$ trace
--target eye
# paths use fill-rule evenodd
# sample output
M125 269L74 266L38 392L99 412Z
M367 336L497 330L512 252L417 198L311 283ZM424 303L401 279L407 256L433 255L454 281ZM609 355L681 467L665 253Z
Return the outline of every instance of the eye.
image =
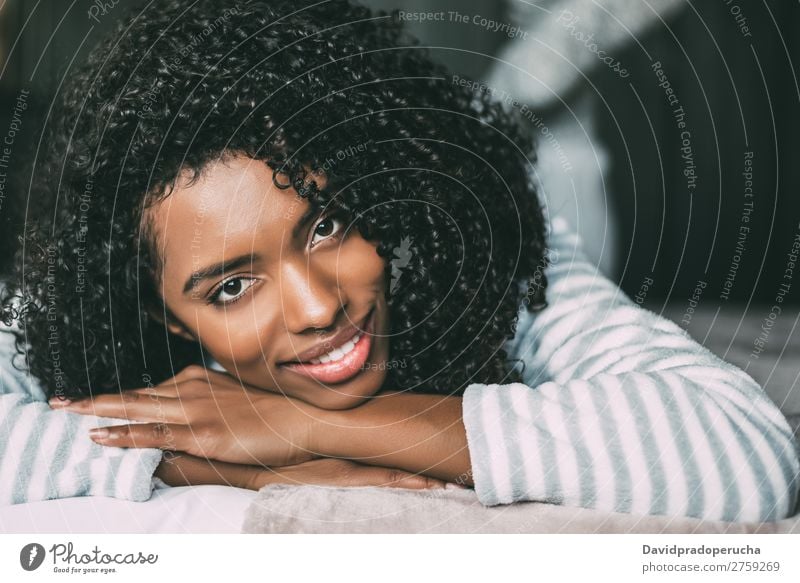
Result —
M311 243L311 247L313 247L325 239L338 235L344 225L344 221L335 213L329 214L319 221L314 229Z
M223 282L214 290L209 298L208 303L218 305L225 305L234 303L243 297L250 288L254 285L257 280L253 278L237 276L229 279Z

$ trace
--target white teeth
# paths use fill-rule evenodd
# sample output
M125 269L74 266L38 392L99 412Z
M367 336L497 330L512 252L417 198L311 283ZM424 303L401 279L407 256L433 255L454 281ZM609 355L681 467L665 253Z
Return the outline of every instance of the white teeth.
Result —
M310 359L309 363L316 364L326 363L332 361L337 361L339 360L354 349L356 344L361 339L361 333L358 333L351 339L341 346L317 358Z

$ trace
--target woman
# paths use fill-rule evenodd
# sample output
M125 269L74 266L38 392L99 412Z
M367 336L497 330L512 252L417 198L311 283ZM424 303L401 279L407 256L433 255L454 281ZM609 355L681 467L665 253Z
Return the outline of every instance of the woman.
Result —
M192 5L165 0L131 17L97 50L63 95L62 126L55 129L51 157L38 193L41 209L18 262L22 303L18 339L29 366L59 410L139 421L92 432L97 444L183 452L157 471L169 483L226 481L253 488L277 481L364 484L408 480L405 485L428 486L447 481L475 487L484 505L531 499L614 510L740 520L782 517L792 512L797 496L798 457L784 419L751 378L694 344L679 328L637 307L570 253L571 234L554 219L549 236L529 175L531 132L524 120L450 78L404 37L398 21L346 3L249 2L220 14L210 0Z

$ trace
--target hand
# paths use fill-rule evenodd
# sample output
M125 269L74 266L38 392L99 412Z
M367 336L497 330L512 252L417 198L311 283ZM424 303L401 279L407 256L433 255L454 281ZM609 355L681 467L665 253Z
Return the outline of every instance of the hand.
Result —
M294 465L320 457L346 459L374 466L398 468L415 473L422 473L467 486L472 486L471 463L461 411L461 398L383 390L379 396L353 409L327 411L300 400L244 386L230 375L193 366L155 387L69 402L50 399L51 406L82 414L126 419L144 423L107 427L107 436L93 435L92 440L103 445L123 447L148 447L185 452L203 458L241 464L252 464L272 467Z
M130 390L119 394L101 395L71 402L51 399L50 406L76 413L144 422L93 429L89 436L98 444L120 447L153 448L184 452L203 458L239 464L255 464L269 466L282 466L296 464L318 457L310 448L312 427L325 412L301 400L247 387L231 375L191 365L174 377L154 387Z
M320 459L270 470L259 467L212 461L185 454L167 455L156 470L156 476L172 486L211 484L227 485L254 490L258 490L266 485L279 483L299 485L308 484L346 487L367 486L380 486L416 489L443 488L446 484L441 480L390 468L367 466L344 460L330 459Z
M267 484L320 485L347 487L371 486L388 487L397 487L413 489L444 488L446 483L438 479L397 469L364 465L346 460L330 458L321 458L295 465L277 468L261 472L251 484L251 489L259 489Z
M171 486L206 485L223 485L241 488L254 489L254 485L260 480L263 468L255 466L213 461L183 453L173 454L169 451L164 456L157 468L154 475Z

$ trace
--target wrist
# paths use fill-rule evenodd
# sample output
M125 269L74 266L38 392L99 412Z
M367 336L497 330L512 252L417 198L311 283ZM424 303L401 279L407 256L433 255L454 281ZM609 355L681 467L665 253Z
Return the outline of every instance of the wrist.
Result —
M406 394L397 392L382 394L358 407L341 410L324 410L316 417L312 432L314 448L321 456L338 458L371 463L372 458L394 448L413 435L424 420L422 395ZM409 410L409 403L414 403L413 407L414 411Z
M380 409L373 405L383 397L394 394L401 395L403 391L394 391L384 390L371 397L354 407L330 409L321 408L311 405L314 410L308 417L309 421L307 437L308 449L318 457L346 458L353 455L348 448L348 443L358 438L359 429L364 429L377 419L376 412Z
M308 450L316 457L347 457L344 453L345 449L341 445L347 442L347 437L350 433L353 421L353 415L349 415L353 410L320 410L315 415L311 416L307 429Z
M384 429L391 429L391 425L400 422L400 418L390 408L382 393L356 407L345 409L318 409L309 428L309 441L312 450L320 457L351 459L372 455L374 449L384 443Z
M367 464L391 467L470 485L470 476L471 465L462 416L462 398L398 392L379 396L354 409L326 411L319 416L313 432L314 450L323 456L347 459Z

